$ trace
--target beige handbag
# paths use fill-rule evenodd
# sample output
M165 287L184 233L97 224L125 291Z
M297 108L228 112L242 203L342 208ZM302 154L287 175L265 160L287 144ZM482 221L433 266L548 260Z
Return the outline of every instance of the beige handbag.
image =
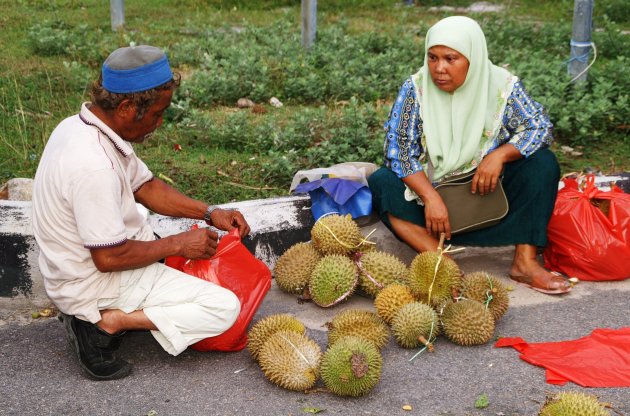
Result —
M475 170L467 173L451 177L435 187L447 207L452 234L468 232L492 226L496 224L507 215L509 208L508 202L500 180L498 182L495 191L483 196L478 193L471 194L471 185Z

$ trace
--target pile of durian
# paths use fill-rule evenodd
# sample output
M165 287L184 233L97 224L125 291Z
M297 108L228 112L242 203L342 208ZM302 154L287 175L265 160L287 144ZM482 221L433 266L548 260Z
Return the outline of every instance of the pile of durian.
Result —
M295 391L306 391L313 388L320 377L329 392L342 396L360 396L369 392L379 382L383 362L379 347L383 346L387 343L389 335L387 327L377 315L369 311L347 311L336 316L329 324L328 348L323 354L318 344L306 335L303 323L290 314L279 314L267 316L254 324L248 334L249 341L248 348L251 355L258 363L265 377L278 386ZM377 331L381 336L374 335Z
M375 245L362 235L359 227L351 216L329 215L319 219L311 231L311 242L297 244L288 249L278 260L274 269L274 277L281 290L294 294L306 294L317 304L323 307L333 306L348 298L358 288L375 300L375 308L380 318L391 327L396 342L402 347L413 348L424 346L431 350L433 341L440 333L458 345L477 345L487 343L493 336L496 322L507 311L509 300L507 288L495 277L485 272L476 272L464 276L455 261L446 255L441 241L437 251L419 253L408 267L396 256L376 249Z

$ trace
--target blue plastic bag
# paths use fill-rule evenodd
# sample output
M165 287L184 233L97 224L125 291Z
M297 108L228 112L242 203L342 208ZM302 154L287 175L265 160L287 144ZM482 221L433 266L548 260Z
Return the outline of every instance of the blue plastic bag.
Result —
M295 188L295 193L308 193L311 198L311 208L313 216L316 222L321 216L328 214L335 213L342 215L350 214L354 219L371 214L372 208L372 196L369 187L358 182L352 180L337 178L323 178L323 179L302 183Z

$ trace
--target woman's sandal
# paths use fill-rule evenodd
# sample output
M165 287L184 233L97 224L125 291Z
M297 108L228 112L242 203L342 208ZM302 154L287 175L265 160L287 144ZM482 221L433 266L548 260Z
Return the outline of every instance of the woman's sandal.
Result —
M564 294L570 291L572 287L567 276L555 271L550 271L550 273L557 276L561 278L565 284L564 287L554 288L550 288L548 285L555 281L560 281L558 280L549 280L547 288L542 288L533 286L533 278L529 276L521 275L515 275L509 274L510 279L522 284L536 291L547 294L555 295L560 294Z

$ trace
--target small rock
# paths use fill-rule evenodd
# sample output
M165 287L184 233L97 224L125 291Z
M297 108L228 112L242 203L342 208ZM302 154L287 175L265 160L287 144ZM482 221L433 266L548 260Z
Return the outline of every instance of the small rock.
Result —
M270 104L274 107L279 108L283 106L283 104L278 98L274 97L272 97L269 101Z
M488 2L477 2L470 5L467 9L468 12L475 13L494 12L498 12L502 11L504 7L501 5L495 5Z
M255 104L253 101L247 98L239 98L237 102L237 107L240 108L249 108L254 106Z
M16 178L8 180L8 199L16 201L29 201L32 199L32 195L33 179L29 178Z
M449 6L432 6L434 7L430 7L429 10L430 12L441 11L455 11L455 7Z
M575 151L574 150L573 148L569 146L564 145L560 147L560 149L563 153L567 153Z

